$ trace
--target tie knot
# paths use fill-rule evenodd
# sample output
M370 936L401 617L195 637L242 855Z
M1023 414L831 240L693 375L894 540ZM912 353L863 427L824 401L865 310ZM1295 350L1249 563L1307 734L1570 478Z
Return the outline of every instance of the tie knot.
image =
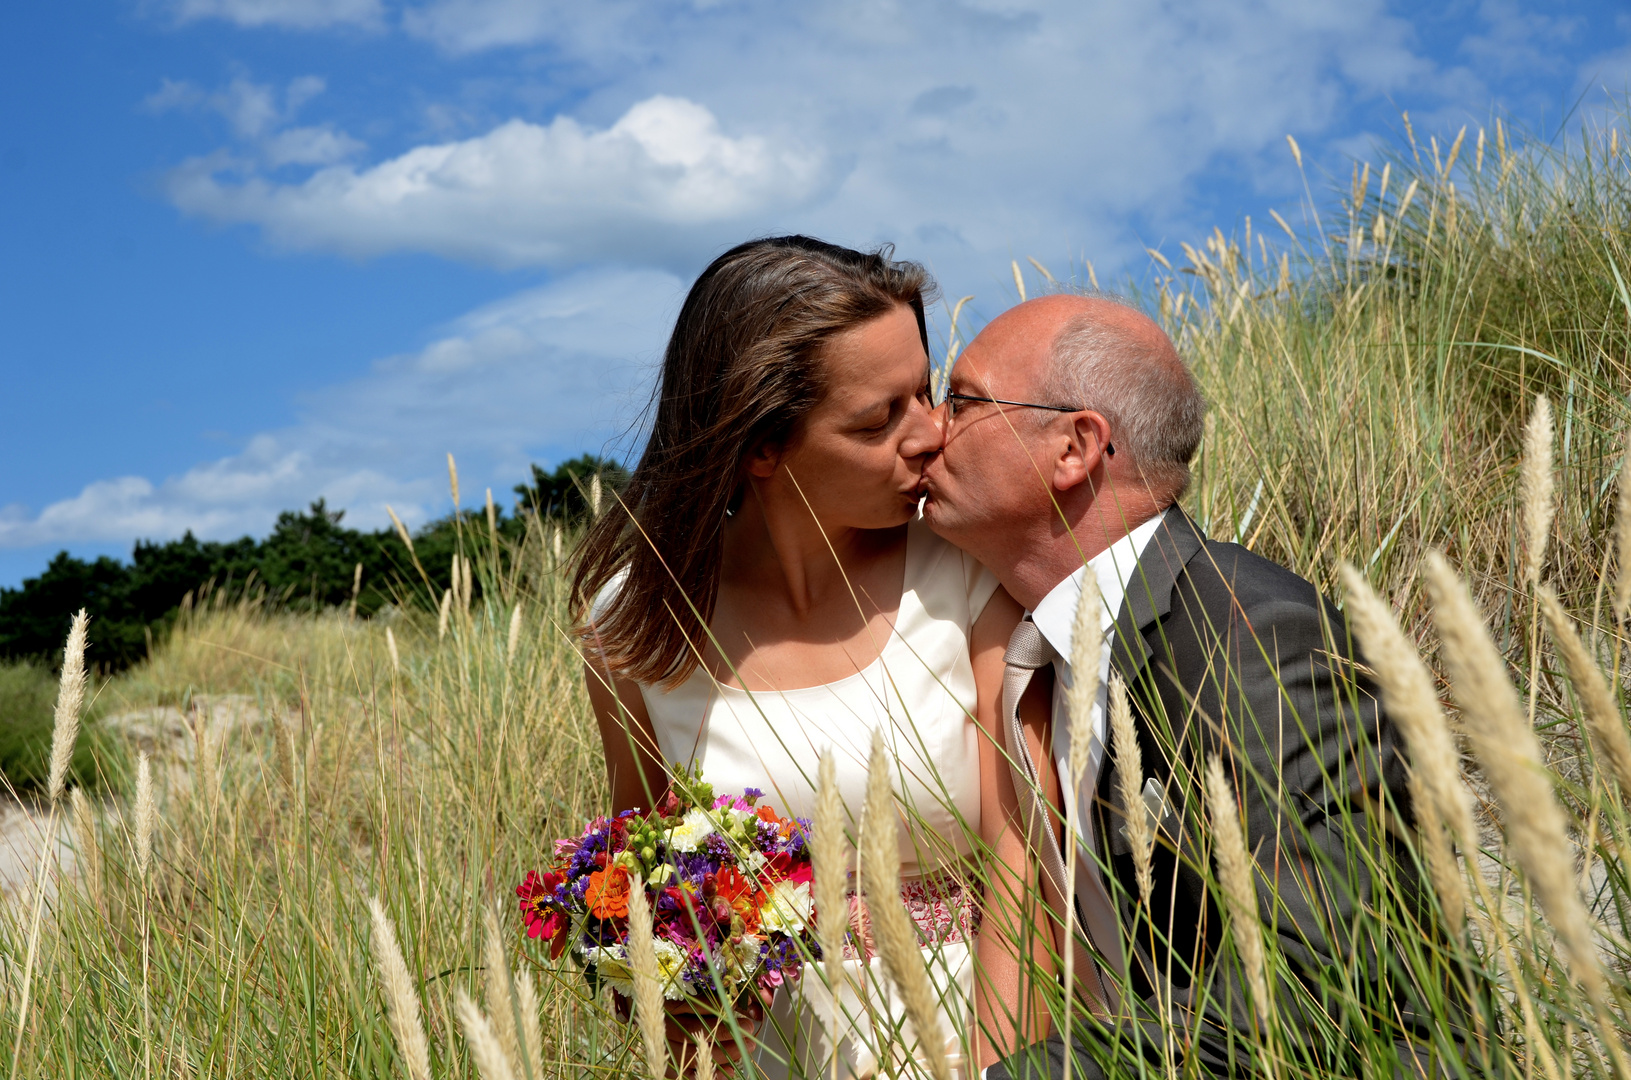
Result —
M1022 619L1013 630L1004 657L1005 663L1011 666L1031 670L1040 668L1052 661L1053 651L1034 622L1029 619Z

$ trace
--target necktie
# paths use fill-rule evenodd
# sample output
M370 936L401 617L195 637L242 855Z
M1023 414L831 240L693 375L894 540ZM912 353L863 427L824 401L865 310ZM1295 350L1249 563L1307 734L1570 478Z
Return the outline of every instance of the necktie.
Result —
M1002 703L1007 750L1028 845L1040 862L1044 898L1061 928L1070 925L1065 918L1068 894L1065 863L1044 799L1040 773L1026 741L1019 713L1019 703L1036 670L1051 662L1054 654L1034 622L1027 618L1016 624L1006 651ZM1077 898L1083 921L1095 945L1109 957L1120 957L1120 935L1113 906L1096 874L1082 873L1079 865ZM1101 978L1098 964L1072 933L1070 937L1077 950L1075 969L1081 984L1108 1010L1117 1001L1110 986ZM1074 791L1064 797L1077 798Z

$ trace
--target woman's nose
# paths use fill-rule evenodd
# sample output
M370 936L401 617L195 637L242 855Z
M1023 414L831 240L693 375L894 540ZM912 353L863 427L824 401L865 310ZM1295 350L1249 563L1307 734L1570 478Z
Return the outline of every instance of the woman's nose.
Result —
M914 401L900 452L904 457L914 457L939 451L944 446L947 410L944 403L932 408L919 401Z

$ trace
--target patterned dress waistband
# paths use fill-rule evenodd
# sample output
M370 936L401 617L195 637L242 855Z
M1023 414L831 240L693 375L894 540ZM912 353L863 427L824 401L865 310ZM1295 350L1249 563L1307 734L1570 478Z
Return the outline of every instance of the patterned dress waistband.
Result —
M934 872L902 882L900 893L901 900L916 930L920 949L948 943L971 943L978 931L982 916L978 889L961 877L950 872ZM844 959L870 958L876 955L875 941L863 898L852 892L849 897L849 930L843 952Z

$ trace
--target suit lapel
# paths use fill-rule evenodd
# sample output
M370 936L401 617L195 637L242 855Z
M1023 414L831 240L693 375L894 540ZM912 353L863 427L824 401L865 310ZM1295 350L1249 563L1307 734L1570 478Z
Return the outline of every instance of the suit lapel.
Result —
M1147 545L1127 583L1121 607L1115 622L1112 646L1112 667L1130 687L1152 654L1146 639L1146 628L1170 612L1175 582L1187 563L1204 547L1204 536L1190 518L1175 505L1169 509Z
M1138 685L1138 678L1153 654L1147 639L1150 627L1170 613L1176 581L1189 561L1203 549L1205 537L1193 522L1177 505L1169 508L1143 552L1128 582L1113 630L1111 667L1130 689ZM1099 841L1112 854L1126 854L1131 850L1117 823L1125 820L1126 808L1122 807L1119 789L1110 780L1114 772L1111 752L1101 755L1099 775L1094 779L1100 811Z

